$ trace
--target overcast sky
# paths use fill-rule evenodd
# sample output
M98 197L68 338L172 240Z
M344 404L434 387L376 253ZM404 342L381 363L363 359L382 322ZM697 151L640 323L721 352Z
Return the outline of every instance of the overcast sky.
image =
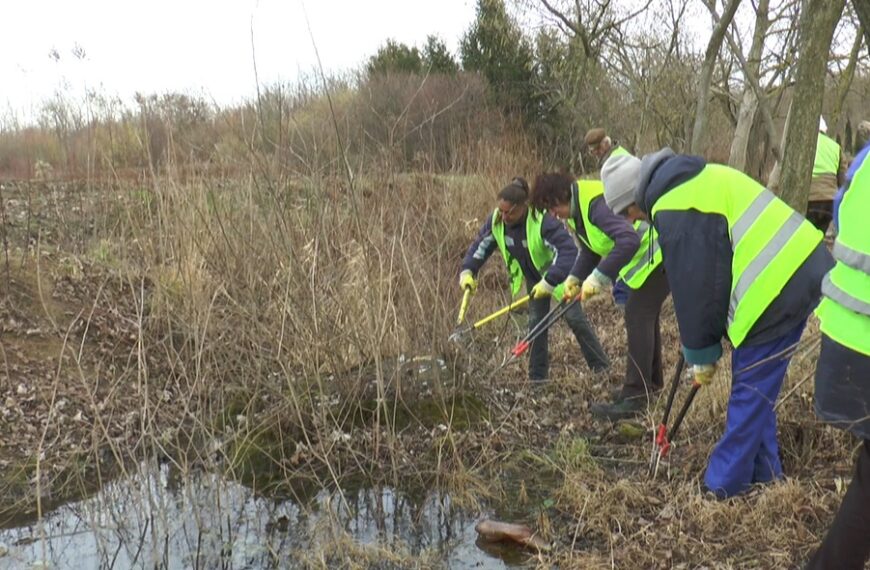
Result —
M79 94L86 88L131 100L133 94L173 91L204 93L221 103L231 103L254 93L251 35L252 27L260 82L291 81L313 69L316 61L305 19L306 12L326 71L346 70L357 67L388 38L421 46L428 34L438 34L455 53L460 36L474 19L474 0L139 0L17 0L3 3L3 32L0 36L0 103L9 109L31 112L58 90Z

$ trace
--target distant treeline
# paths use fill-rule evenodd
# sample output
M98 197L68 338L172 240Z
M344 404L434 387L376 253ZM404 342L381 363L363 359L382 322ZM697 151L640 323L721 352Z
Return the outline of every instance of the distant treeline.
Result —
M175 93L137 96L133 107L95 92L79 103L60 95L43 105L36 125L5 125L0 133L0 177L112 175L147 169L189 168L235 170L248 168L252 159L292 172L312 174L341 170L346 162L356 171L383 164L395 170L476 171L492 152L530 154L543 165L583 173L595 168L583 151L582 137L588 128L601 126L628 148L641 153L667 144L682 152L691 150L700 78L706 55L689 42L680 17L666 18L662 10L678 8L676 0L653 0L645 11L629 12L619 3L590 3L591 17L585 21L569 10L573 3L547 2L544 8L523 1L507 8L502 0L478 0L476 17L461 41L458 56L451 53L440 39L431 35L421 48L387 40L358 73L337 78L309 77L291 85L262 86L255 98L239 106L221 108L200 97ZM776 130L766 129L739 64L723 48L712 74L701 145L694 149L712 160L734 164L760 179L766 177L775 160L769 133L781 134L791 96L790 45L780 30L761 46L757 71ZM866 53L861 50L860 36L844 25L845 48L853 48L842 58L832 57L824 110L832 134L851 151L854 129L870 93ZM517 15L520 8L543 11L553 23L536 27L533 36L520 26Z

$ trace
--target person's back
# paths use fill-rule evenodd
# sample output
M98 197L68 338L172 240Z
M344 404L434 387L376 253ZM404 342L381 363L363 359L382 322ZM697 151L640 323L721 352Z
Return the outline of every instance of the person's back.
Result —
M820 118L820 123L808 202L806 218L817 228L822 232L826 232L832 218L833 200L839 186L842 185L845 168L841 149L838 143L825 134L827 126L823 118Z

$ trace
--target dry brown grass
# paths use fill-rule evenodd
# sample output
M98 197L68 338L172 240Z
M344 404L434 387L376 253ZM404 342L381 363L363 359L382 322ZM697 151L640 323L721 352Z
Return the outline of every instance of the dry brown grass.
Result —
M45 469L54 473L91 473L102 457L121 469L144 457L172 461L183 473L195 467L219 471L264 491L274 489L301 496L310 488L336 488L349 479L399 486L430 486L450 491L454 504L474 513L494 510L535 526L556 546L537 563L570 568L788 568L800 566L830 520L850 471L850 438L816 423L811 404L813 353L792 367L780 412L781 444L788 481L721 503L701 497L699 483L706 459L722 428L730 378L726 370L698 398L657 481L649 481L646 470L651 431L661 412L658 406L642 419L647 432L641 440L627 439L609 424L593 421L588 403L603 399L624 371L625 334L620 313L608 302L588 308L590 317L615 365L610 386L589 374L566 328L556 326L551 343L551 389L539 394L527 390L524 363L493 373L523 326L523 314L490 325L463 347L447 343L459 297L455 280L462 253L493 206L494 193L515 174L530 176L542 167L526 142L506 138L513 144L465 147L464 173L406 172L403 152L384 152L351 178L335 175L336 168L288 170L275 156L242 145L250 161L219 165L233 177L149 171L134 183L117 178L108 185L61 186L43 181L6 190L16 208L7 226L12 251L0 317L21 317L47 330L30 336L24 326L4 328L3 343L44 358L31 376L38 403L2 421L9 433L33 430L33 444L11 452L4 446L4 502L31 501L55 488L32 473L34 453L45 452ZM422 567L439 565L434 557L417 560L403 549L363 548L340 533L313 550L305 563L313 567ZM494 258L484 272L469 318L481 316L508 302L502 263ZM421 377L398 356L444 356L448 372ZM21 305L21 290L36 299L33 270L43 258L52 302ZM678 339L671 307L667 306L663 330L667 377L675 364ZM67 399L88 418L75 430L52 409L59 396ZM19 397L8 355L0 377L3 400ZM61 434L77 437L80 454L63 453ZM85 315L86 327L69 336L70 312ZM318 147L335 165L339 157ZM45 257L45 248L66 253ZM813 322L805 337L818 334Z

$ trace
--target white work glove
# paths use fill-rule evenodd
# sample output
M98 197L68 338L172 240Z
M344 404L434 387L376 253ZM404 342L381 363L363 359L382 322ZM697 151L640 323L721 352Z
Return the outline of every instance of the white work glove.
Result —
M554 290L554 286L550 284L544 279L541 279L532 289L530 293L532 299L541 299L550 297Z
M693 365L692 372L694 381L703 386L708 385L712 380L715 374L718 365L714 364L709 364Z
M586 278L582 285L581 301L587 301L598 295L603 290L610 285L611 281L608 277L596 269Z

